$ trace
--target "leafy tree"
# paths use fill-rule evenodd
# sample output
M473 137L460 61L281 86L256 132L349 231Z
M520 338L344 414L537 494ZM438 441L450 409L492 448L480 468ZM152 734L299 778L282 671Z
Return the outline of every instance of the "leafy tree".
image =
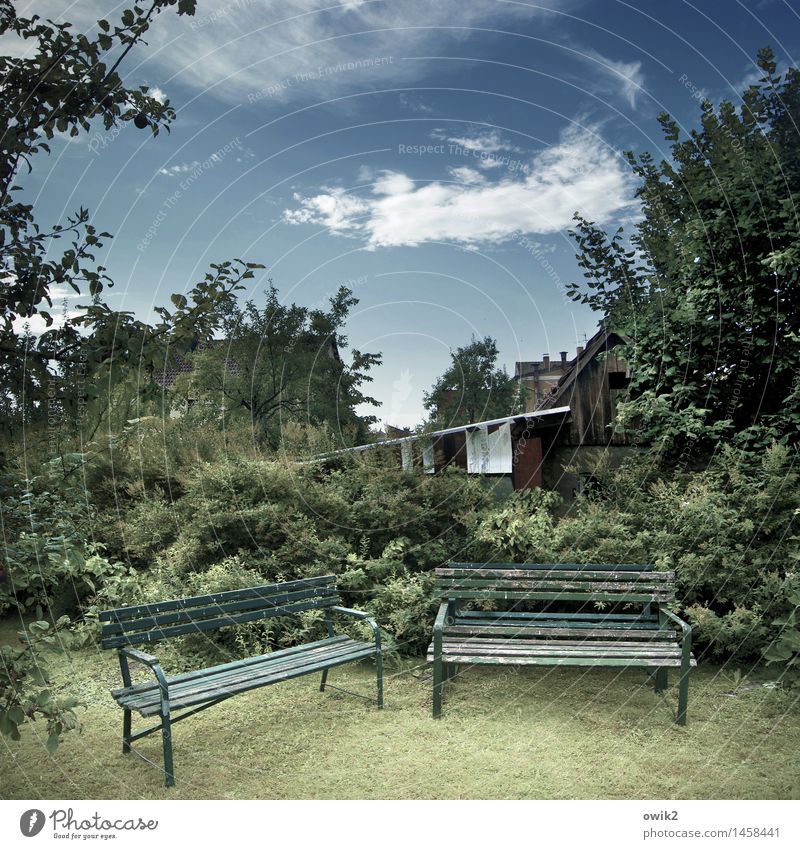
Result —
M234 307L229 310L221 329L222 338L197 347L187 358L192 371L175 384L178 394L194 402L194 415L217 417L223 409L223 422L244 416L249 420L258 444L277 446L283 424L289 421L303 421L313 424L325 423L349 440L365 440L368 425L376 421L376 416L359 417L354 410L358 405L378 403L362 393L361 386L372 379L368 374L369 369L380 362L380 356L353 350L348 364L343 361L340 353L348 344L342 331L350 310L358 301L345 286L331 298L329 310L311 309L293 304L281 304L276 287L270 286L263 309L250 300L242 308Z
M130 313L112 310L100 297L111 281L95 255L110 235L95 225L88 210L81 208L66 220L47 227L37 223L33 205L19 200L20 176L31 171L37 153L49 153L48 141L57 133L76 136L101 124L107 131L127 120L155 134L168 127L176 114L171 106L148 95L148 87L127 88L118 71L131 50L140 43L158 13L175 6L179 15L193 15L196 0L158 0L123 11L118 25L101 19L96 36L73 33L71 24L18 16L10 0L0 0L0 35L26 40L26 58L0 56L0 110L3 128L0 135L0 409L10 438L23 426L58 412L65 417L101 394L101 387L133 371L153 372L170 346L210 334L216 325L218 305L230 300L242 279L253 276L254 264L225 262L215 266L189 294L173 296L174 310L160 309L160 320L152 326L135 319ZM67 288L92 298L77 317L59 326L51 314L55 287ZM38 338L21 327L38 316L48 328ZM69 244L58 251L60 240ZM141 381L145 390L152 382Z
M757 58L764 77L744 92L740 108L725 100L716 109L710 101L703 102L700 125L683 138L676 122L665 113L658 118L666 139L671 145L671 157L657 164L650 153L626 155L640 182L638 192L644 216L628 242L621 228L611 237L592 223L577 216L578 257L587 280L570 288L573 298L602 312L614 327L633 338L626 355L632 365L631 400L618 409L622 425L634 425L669 451L691 439L698 448L709 447L721 438L735 436L745 444L796 440L800 429L800 289L800 237L798 213L800 206L800 73L795 67L779 76L772 51L763 48Z
M473 336L470 343L451 352L451 365L423 397L424 407L430 411L432 424L439 426L454 426L509 415L516 409L518 396L517 384L509 376L504 368L497 368L498 351L496 341L488 336L479 340Z
M45 663L44 653L62 652L76 642L67 628L69 617L62 617L54 625L42 619L42 610L38 609L39 618L17 635L21 646L0 645L0 735L15 741L21 740L20 727L27 721L41 719L46 721L48 735L46 743L47 753L52 755L59 746L63 732L81 728L74 709L82 703L73 695L55 693L50 684L50 673Z

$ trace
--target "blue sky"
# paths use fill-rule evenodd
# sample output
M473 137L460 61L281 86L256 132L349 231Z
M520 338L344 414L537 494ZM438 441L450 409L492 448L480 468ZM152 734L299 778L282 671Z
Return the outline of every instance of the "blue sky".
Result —
M90 209L98 225L116 235L100 257L116 282L109 302L144 316L201 278L209 263L236 256L268 266L246 295L259 300L270 277L286 300L316 306L344 283L361 299L347 328L351 346L384 354L370 391L383 403L376 415L392 425L414 425L423 417L422 394L448 365L448 351L475 336L493 335L509 372L517 361L570 351L595 331L598 317L564 297L564 284L581 277L567 231L575 210L611 228L636 222L635 182L622 155L624 149L667 154L655 117L665 109L686 129L696 124L701 97L737 100L741 86L756 77L753 61L759 46L772 45L782 66L795 64L800 45L799 12L782 0L711 0L660 2L644 0L557 0L541 4L503 0L355 0L344 2L245 0L200 2L194 20L166 12L157 19L148 41L127 64L126 82L155 87L179 112L171 133L154 138L127 123L119 132L97 132L74 141L60 140L24 184L39 205L39 221L57 221L82 204ZM126 4L84 0L73 4L53 0L32 4L33 10L90 30L96 18L117 18Z

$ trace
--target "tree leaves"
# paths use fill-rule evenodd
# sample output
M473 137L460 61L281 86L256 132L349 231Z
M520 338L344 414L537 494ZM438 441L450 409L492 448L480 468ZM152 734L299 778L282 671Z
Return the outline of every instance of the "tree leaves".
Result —
M124 323L125 313L115 313L98 302L101 294L112 282L94 256L111 234L96 231L85 208L48 229L38 226L33 206L14 201L19 172L31 172L35 154L50 151L43 139L62 133L74 138L91 129L93 119L101 117L106 130L143 113L155 134L175 119L175 110L147 95L148 88L125 88L117 71L130 49L144 36L156 14L176 4L176 0L154 0L146 11L137 6L122 12L122 26L113 26L105 19L98 22L98 34L90 36L72 31L72 25L16 15L10 3L0 5L0 29L8 36L26 40L25 56L0 56L0 100L3 112L3 146L0 157L0 403L4 423L34 422L48 406L48 386L60 385L55 399L50 398L51 415L75 403L76 382L62 378L78 369L89 372L110 362L106 328L67 313L66 323L56 331L50 311L40 312L49 330L37 340L22 323L38 316L43 305L53 308L52 290L61 286L88 293L99 309L91 314L112 324L114 316ZM52 242L70 236L73 244L58 257ZM115 60L110 68L103 62L105 52L116 49ZM182 3L178 14L193 14L195 3Z
M788 342L800 329L800 293L797 286L800 264L800 234L796 214L800 196L800 75L793 69L780 79L771 51L761 50L758 61L765 78L746 92L741 109L724 100L716 110L710 101L701 105L700 127L682 138L677 122L664 112L658 119L673 155L656 166L652 154L626 155L640 182L638 192L644 217L630 236L619 230L612 236L579 216L573 233L585 281L567 285L568 295L603 314L609 327L626 333L632 340L624 354L631 366L630 400L619 404L619 417L640 430L639 437L662 443L667 451L683 451L682 432L677 424L683 413L696 425L695 408L707 410L697 447L712 448L714 440L758 425L766 438L797 441L796 407L788 408L785 390L800 369L800 347ZM653 397L659 399L660 415L654 415Z
M479 340L473 337L470 343L451 352L451 365L423 397L423 404L431 413L432 422L441 426L454 426L509 415L516 411L518 404L517 383L510 378L504 368L497 368L498 351L496 341L489 336Z

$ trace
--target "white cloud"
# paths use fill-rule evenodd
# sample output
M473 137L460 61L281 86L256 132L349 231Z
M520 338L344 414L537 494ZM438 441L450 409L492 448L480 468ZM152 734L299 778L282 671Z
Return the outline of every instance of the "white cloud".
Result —
M72 320L83 314L83 310L56 311L55 306L52 310L48 310L46 303L43 307L45 311L49 311L52 317L52 322L49 327L44 319L39 313L35 314L29 318L22 317L18 317L13 320L12 324L14 331L17 335L22 335L26 331L35 337L39 337L47 331L52 330L59 329L65 325L68 320Z
M479 172L466 166L452 167L448 170L453 179L464 184L470 185L485 184L486 178Z
M526 167L522 159L517 156L513 157L509 154L523 154L524 150L504 139L500 132L496 130L485 130L459 136L448 135L444 130L436 128L431 134L432 138L447 142L449 152L454 155L469 156L482 170L491 170L503 167L514 170Z
M164 104L168 98L165 92L160 88L156 86L152 88L148 91L148 96L153 98Z
M522 152L521 149L511 144L503 139L498 131L494 130L470 136L448 136L447 141L452 144L457 145L470 152L492 154L505 151Z
M589 85L594 89L615 94L622 97L633 110L636 106L638 96L644 92L645 79L640 61L627 62L613 60L593 50L588 50L583 52L583 58L589 63L591 74Z
M433 114L435 110L421 98L417 96L410 96L406 93L400 93L398 100L399 104L404 108L416 113Z
M139 52L150 84L170 85L172 80L233 103L247 102L248 95L267 94L253 102L286 101L300 96L331 97L350 91L389 84L393 87L423 77L431 68L430 62L401 60L423 49L436 49L450 41L464 38L470 27L487 22L506 23L547 14L541 10L524 4L479 0L345 0L338 5L330 0L285 0L281 3L258 0L219 0L215 3L199 3L195 17L178 16L172 6L158 15L146 39L150 46ZM122 8L116 0L39 0L35 3L20 3L20 13L36 12L44 17L72 21L77 30L91 30L97 18L106 18L114 25ZM551 7L567 1L552 0ZM347 66L364 62L358 69ZM455 21L460 29L449 30Z
M760 84L761 79L765 76L764 71L753 65L746 75L737 82L733 84L733 87L739 95L751 86ZM783 76L788 72L790 65L785 61L781 60L776 63L776 76Z
M520 233L551 234L570 227L575 210L601 224L635 209L635 181L619 154L608 148L593 130L572 128L564 132L559 143L534 156L526 172L506 175L492 183L473 181L465 184L434 182L415 183L406 173L383 172L367 197L351 194L339 187L326 189L310 198L295 194L297 208L284 211L284 220L293 224L313 224L327 228L332 233L364 239L368 248L387 246L412 246L432 241L454 241L470 246L503 242Z
M172 177L191 172L200 166L200 162L195 160L188 163L180 163L170 166L160 168L158 173L162 175ZM212 160L216 156L220 158L217 154L213 154L211 158Z

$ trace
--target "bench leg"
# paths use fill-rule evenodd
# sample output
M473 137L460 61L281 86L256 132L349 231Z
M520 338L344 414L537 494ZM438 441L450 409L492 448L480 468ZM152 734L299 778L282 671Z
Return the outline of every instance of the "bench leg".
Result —
M679 683L678 709L677 716L677 724L682 725L686 725L686 719L688 702L689 669L687 663L686 668L681 668L681 675Z
M162 731L163 751L165 775L165 786L170 787L175 785L171 732L171 724L169 711L161 716Z
M324 692L328 674L328 670L326 668L322 673L320 685L320 692Z
M440 656L434 659L433 668L433 717L438 718L441 716L442 702L444 683L443 676L443 663Z
M123 754L130 753L131 749L130 744L132 721L131 709L124 709L123 724L123 741L122 750Z
M655 673L655 693L663 693L668 687L668 668L658 668Z
M383 709L383 679L382 656L380 652L377 652L376 657L376 672L377 680L376 684L377 688L377 705L379 709Z

